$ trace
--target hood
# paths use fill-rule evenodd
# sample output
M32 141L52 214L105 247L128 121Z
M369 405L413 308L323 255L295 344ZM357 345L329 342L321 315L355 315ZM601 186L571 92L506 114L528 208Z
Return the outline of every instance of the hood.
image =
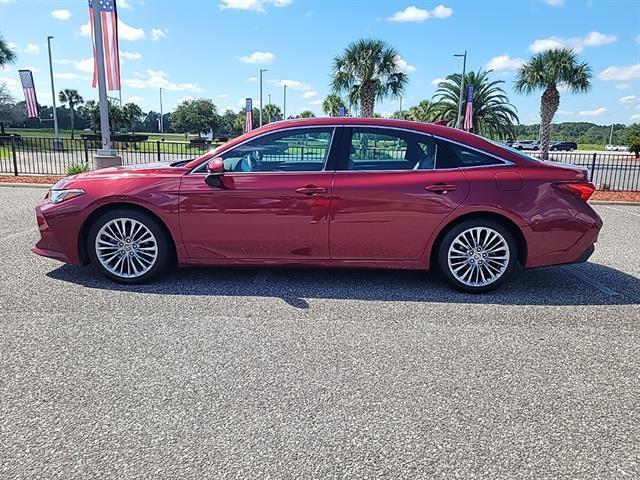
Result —
M177 161L172 162L160 162L117 166L88 172L63 178L53 188L61 188L67 184L81 182L99 180L116 180L120 179L144 176L182 176L190 170L181 165L185 162Z

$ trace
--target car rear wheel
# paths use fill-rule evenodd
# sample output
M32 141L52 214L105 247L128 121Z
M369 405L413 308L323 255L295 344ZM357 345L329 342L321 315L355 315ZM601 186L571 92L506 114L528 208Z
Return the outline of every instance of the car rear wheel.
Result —
M169 260L169 243L163 229L154 218L142 212L126 209L119 209L107 212L98 218L90 228L87 243L87 248L92 264L106 277L118 283L135 284L147 281L165 269Z
M457 290L473 293L480 293L494 289L508 278L516 267L518 255L517 244L513 235L508 228L494 221L477 219L463 222L453 227L443 238L438 253L439 266L445 277Z

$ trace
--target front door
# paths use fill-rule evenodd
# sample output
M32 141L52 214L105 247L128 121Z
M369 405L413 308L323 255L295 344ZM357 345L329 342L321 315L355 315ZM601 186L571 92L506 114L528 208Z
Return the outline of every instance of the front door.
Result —
M304 260L329 258L328 233L328 219L332 191L333 169L329 163L334 127L312 128L306 127L285 130L256 137L221 154L225 164L223 187L213 187L204 182L206 174L197 169L183 178L180 191L180 221L183 242L190 257L205 259L255 259Z
M468 196L469 184L459 168L436 169L437 143L431 136L398 129L366 127L345 128L343 135L343 147L334 182L330 232L331 258L338 260L390 260L413 261L421 259L429 239L438 226Z

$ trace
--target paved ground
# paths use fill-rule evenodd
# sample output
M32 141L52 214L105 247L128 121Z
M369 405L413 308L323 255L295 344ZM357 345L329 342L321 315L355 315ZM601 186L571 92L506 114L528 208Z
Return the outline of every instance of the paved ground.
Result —
M635 478L640 478L640 207L598 206L606 224L592 262L581 266L542 269L521 273L510 285L493 294L477 297L452 292L430 273L231 269L182 270L153 285L121 288L96 277L91 269L67 266L32 255L28 250L36 235L31 207L44 190L0 188L0 478L171 478L190 479L213 478Z

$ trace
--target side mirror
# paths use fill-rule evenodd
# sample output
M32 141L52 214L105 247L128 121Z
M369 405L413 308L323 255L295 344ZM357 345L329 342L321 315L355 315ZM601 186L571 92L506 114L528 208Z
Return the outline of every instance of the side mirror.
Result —
M222 158L214 158L209 160L207 164L207 170L209 175L220 176L224 175L224 162Z
M223 159L219 158L215 158L208 161L207 166L207 170L208 174L205 178L205 181L209 186L223 188L224 186L224 163Z

